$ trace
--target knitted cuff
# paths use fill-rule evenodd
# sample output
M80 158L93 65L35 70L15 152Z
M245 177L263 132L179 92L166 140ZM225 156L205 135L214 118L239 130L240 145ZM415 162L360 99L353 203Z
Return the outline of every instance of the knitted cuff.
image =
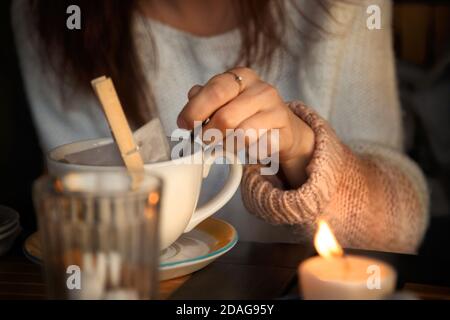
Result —
M250 212L273 224L314 224L317 218L329 202L337 188L344 170L347 156L346 147L341 143L327 122L311 109L300 102L293 102L288 105L295 114L311 127L315 135L315 148L310 162L306 169L308 179L300 188L292 190L282 190L274 181L273 177L261 176L259 165L249 165L245 167L241 190L244 203Z

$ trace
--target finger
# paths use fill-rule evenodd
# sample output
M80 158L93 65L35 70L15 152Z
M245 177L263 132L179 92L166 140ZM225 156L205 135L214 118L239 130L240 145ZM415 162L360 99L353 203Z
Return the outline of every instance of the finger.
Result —
M188 98L189 100L193 98L200 92L203 87L204 86L199 85L195 85L189 90L188 94Z
M206 130L213 128L219 129L224 135L227 129L234 129L241 123L248 118L259 112L267 110L278 103L281 103L281 99L275 89L271 86L263 82L261 82L244 91L243 93L215 112L208 123L203 129Z
M210 79L197 95L191 99L188 102L181 112L178 118L178 125L183 127L186 129L192 129L194 121L203 121L211 116L216 110L238 96L240 93L240 86L232 74L226 73L217 75ZM250 69L244 68L240 68L232 71L243 78L242 83L242 89L243 91L252 86L255 82L259 80L255 72Z
M259 112L246 120L236 129L228 132L228 135L224 135L219 132L209 131L204 131L204 140L207 145L220 143L219 139L223 140L222 143L227 152L232 152L236 154L245 149L247 156L253 160L257 160L267 158L274 153L279 151L280 143L280 132L284 126L284 123L277 121L277 112Z
M260 112L244 121L236 128L236 132L240 132L240 137L241 145L239 148L234 147L235 151L238 151L242 149L243 144L249 154L259 160L259 156L269 156L279 151L281 146L280 132L286 124L280 118L277 112L269 111L271 112ZM227 142L225 144L229 143L228 140L231 137L226 137ZM256 153L254 147L258 147L258 151ZM260 143L262 138L264 143ZM265 150L260 150L262 148Z

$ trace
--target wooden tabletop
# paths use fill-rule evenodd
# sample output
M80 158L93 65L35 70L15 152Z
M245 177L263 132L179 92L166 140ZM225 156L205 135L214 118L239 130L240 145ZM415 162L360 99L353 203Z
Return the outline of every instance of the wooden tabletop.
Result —
M166 299L298 299L297 279L296 274L299 262L312 254L312 249L304 246L292 244L266 244L247 242L240 242L231 251L214 262L204 269L188 276L161 282L160 298ZM395 266L399 274L399 290L403 291L407 290L414 297L424 299L450 299L450 261L435 261L429 257L413 256L387 253L351 250L354 253L372 256L388 262ZM0 258L0 299L45 299L45 286L41 272L41 267L31 262L17 249L8 255Z

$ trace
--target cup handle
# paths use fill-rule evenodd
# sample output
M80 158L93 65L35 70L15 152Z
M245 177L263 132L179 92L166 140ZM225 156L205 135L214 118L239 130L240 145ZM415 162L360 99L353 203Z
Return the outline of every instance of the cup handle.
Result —
M200 223L223 207L232 197L240 185L243 169L242 164L238 162L238 158L234 154L224 151L219 151L205 159L203 167L203 178L206 178L209 174L210 169L215 160L220 157L226 157L229 162L230 171L226 181L222 189L211 199L200 207L195 210L189 223L184 232L189 232Z

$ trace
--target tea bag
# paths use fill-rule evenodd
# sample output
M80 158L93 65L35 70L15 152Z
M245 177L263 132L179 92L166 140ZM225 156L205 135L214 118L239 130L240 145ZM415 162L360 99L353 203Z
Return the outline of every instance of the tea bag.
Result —
M170 150L168 142L160 121L158 118L154 118L146 124L134 132L133 136L136 142L139 147L139 151L145 164L163 161L170 160ZM120 152L116 143L112 142L101 146L86 150L66 155L64 160L69 163L84 165L103 166L120 166L124 165Z

